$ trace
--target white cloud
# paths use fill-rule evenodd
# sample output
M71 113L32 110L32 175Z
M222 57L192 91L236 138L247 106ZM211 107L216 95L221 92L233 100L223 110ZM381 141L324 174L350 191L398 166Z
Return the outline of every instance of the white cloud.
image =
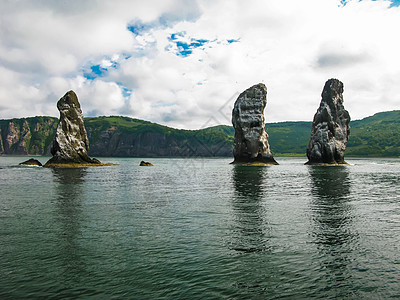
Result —
M81 76L69 79L65 79L61 77L54 77L48 80L46 90L55 91L47 96L49 102L56 103L67 91L71 89L75 91L81 104L82 110L85 116L104 115L118 115L121 109L124 107L125 103L120 86L113 82L106 82L99 79L93 80L89 80Z
M97 79L93 81L86 81L84 85L77 88L77 92L79 95L83 113L86 115L94 116L97 115L118 115L120 110L124 105L124 100L121 89L116 83L112 82L107 82Z
M99 1L4 1L0 2L0 118L40 115L59 115L54 104L68 90L73 89L77 92L85 115L100 115L123 114L181 128L200 128L211 120L229 125L230 113L234 101L231 97L256 83L264 82L268 89L266 121L311 120L319 104L321 91L327 79L336 77L345 83L345 105L354 120L385 110L400 109L400 63L398 55L400 49L396 31L400 24L400 7L391 7L391 1L352 0L343 5L337 0L210 1ZM97 74L89 68L94 65L100 66ZM179 33L174 40L170 36Z

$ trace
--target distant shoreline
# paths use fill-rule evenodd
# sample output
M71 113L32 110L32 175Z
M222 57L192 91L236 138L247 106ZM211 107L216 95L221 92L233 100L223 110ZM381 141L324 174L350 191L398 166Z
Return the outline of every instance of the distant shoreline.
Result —
M234 127L226 125L219 125L197 130L190 130L176 129L147 121L126 117L113 116L103 117L85 118L85 125L89 140L89 155L95 157L233 157ZM345 157L400 157L400 110L387 112L382 112L363 119L350 122L350 134L345 153ZM58 122L58 118L48 117L32 117L28 118L0 120L0 155L16 155L35 156L50 155L50 149ZM299 121L293 122L267 123L266 127L271 150L274 156L289 157L300 157L305 156L311 133L312 122Z
M129 158L141 160L146 159L232 159L233 161L233 156L200 156L192 157L168 156L170 157L162 156L153 156L155 157L147 156L129 156L131 157L123 156L96 156L96 158L108 159L112 159ZM389 158L396 159L400 159L400 156L370 156L366 155L364 156L352 155L348 155L344 158L359 159L363 159L367 158L370 159ZM48 155L20 155L0 154L0 157L14 157L19 158L17 157L24 158L32 157L39 158L45 158L47 159L52 157ZM279 155L274 155L275 159L283 158L304 158L306 162L307 158L306 155Z

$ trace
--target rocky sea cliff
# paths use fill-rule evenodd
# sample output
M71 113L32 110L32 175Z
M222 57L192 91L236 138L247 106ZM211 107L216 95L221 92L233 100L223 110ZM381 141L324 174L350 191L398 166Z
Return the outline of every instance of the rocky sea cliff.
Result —
M124 157L232 157L234 134L234 127L224 125L197 130L180 130L141 120L125 117L116 116L108 117L84 118L85 125L90 145L89 155L96 157L109 156ZM396 157L400 156L400 111L380 112L361 120L350 121L351 135L347 144L346 156L357 156ZM40 116L38 117L0 120L0 155L51 155L50 151L59 119L52 117ZM276 156L304 156L310 137L312 122L281 122L266 124L269 136L269 142L272 153Z
M220 126L199 130L180 130L141 120L124 117L98 117L94 118L85 118L85 125L90 145L89 156L140 157L210 157L214 156L227 157L232 155L233 129L229 126ZM55 135L58 122L58 118L48 117L35 117L31 118L0 120L0 154L11 155L50 155L51 146Z

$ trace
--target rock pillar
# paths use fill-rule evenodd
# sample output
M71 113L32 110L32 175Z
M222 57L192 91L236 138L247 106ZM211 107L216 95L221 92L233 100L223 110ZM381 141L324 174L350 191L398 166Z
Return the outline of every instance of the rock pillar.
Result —
M90 158L88 154L89 148L89 143L86 131L84 125L83 116L77 96L73 91L68 91L57 103L57 107L60 112L60 118L51 150L52 157L45 165L45 167L62 167L86 165L94 165L102 164L96 159Z
M345 164L344 157L346 146L350 132L349 121L350 123L350 116L347 110L345 110L343 103L343 83L336 79L330 79L325 84L322 94L322 99L319 108L314 116L312 128L311 137L307 149L308 164Z
M277 164L271 153L268 141L268 135L265 129L264 109L267 103L267 89L265 85L261 83L251 87L240 94L235 103L232 113L232 122L235 129L234 148L233 152L234 156L234 163L243 164Z

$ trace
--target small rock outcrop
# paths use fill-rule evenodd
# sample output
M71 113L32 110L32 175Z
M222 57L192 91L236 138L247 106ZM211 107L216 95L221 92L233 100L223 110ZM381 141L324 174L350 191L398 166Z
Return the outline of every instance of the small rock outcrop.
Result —
M42 164L40 161L39 161L35 159L32 158L19 164L20 165L36 166L40 166L41 168Z
M267 133L265 129L264 110L267 103L267 89L265 85L261 83L251 87L240 94L235 103L232 113L232 122L235 129L234 144L234 149L233 151L235 164L277 164L271 153Z
M140 166L155 166L153 164L149 162L141 161L140 164Z
M76 95L73 91L68 91L57 103L57 107L60 112L60 118L51 150L52 158L43 166L53 168L62 167L71 167L90 166L103 165L99 160L90 158L88 154L89 148L89 142L85 128L82 113L78 99Z
M345 110L343 103L343 83L336 79L330 79L325 84L322 94L322 99L319 108L314 116L310 141L307 148L307 152L308 162L305 164L345 164L344 157L346 146L350 132L349 121L350 123L350 116L347 110Z

